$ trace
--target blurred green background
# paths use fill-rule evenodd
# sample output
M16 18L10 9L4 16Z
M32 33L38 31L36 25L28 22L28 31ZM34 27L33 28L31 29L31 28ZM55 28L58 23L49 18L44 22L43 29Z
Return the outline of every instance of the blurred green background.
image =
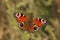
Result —
M60 0L0 0L0 40L60 40ZM36 32L30 33L32 32L24 31L18 28L18 25L15 18L14 17L14 13L16 12L20 12L26 15L27 15L27 14L32 12L34 17L38 17L46 19L47 21L46 25L45 25L40 29Z

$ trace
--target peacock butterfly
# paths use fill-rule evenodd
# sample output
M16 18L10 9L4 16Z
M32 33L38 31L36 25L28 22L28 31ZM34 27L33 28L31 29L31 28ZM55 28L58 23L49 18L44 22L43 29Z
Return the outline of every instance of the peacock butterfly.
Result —
M18 22L19 28L23 30L32 31L37 31L42 25L46 23L46 20L39 18L32 18L31 17L31 21L30 18L29 17L17 12L17 13L14 14L15 17L17 22ZM29 20L30 20L30 22L28 22Z

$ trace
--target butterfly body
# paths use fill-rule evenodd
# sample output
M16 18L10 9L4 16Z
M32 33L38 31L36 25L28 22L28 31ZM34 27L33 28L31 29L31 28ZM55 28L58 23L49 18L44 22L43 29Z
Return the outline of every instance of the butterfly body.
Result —
M14 15L19 25L19 28L23 30L33 31L37 31L42 25L46 23L46 20L38 18L34 18L32 16L31 18L24 15L20 13L15 13L15 15Z

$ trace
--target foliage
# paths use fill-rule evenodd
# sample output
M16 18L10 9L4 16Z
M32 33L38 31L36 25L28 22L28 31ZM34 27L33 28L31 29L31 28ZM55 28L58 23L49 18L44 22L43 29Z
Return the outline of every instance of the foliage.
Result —
M60 26L58 22L60 17L57 19L57 17L56 14L53 15L53 13L52 12L53 10L52 10L52 7L54 7L52 4L54 3L52 3L53 2L52 0L44 0L42 1L42 0L3 0L1 1L2 4L0 5L3 6L3 3L5 8L7 9L5 11L6 13L5 14L7 14L7 19L2 19L3 17L1 16L1 14L3 15L4 14L4 11L2 11L2 12L0 11L1 12L0 15L1 17L0 17L0 20L8 20L8 23L6 25L4 24L3 25L5 25L5 26L2 26L3 28L2 29L6 26L6 28L4 30L7 28L7 31L6 32L3 32L1 38L0 38L1 40L59 40L59 38L58 37L56 37L57 34L59 34L59 29L60 29ZM45 18L47 21L46 25L45 25L39 31L36 32L33 32L33 33L27 31L24 31L18 28L18 23L16 21L14 17L14 14L15 12L20 12L27 15L29 13L32 12L34 16L34 17ZM57 19L57 22L55 23L56 20L55 19ZM0 21L2 25L3 22ZM55 30L56 27L57 27L57 29ZM58 31L58 33L56 33ZM57 24L55 25L55 24ZM55 27L55 26L57 26ZM1 9L0 9L1 10ZM3 12L3 13L2 12ZM6 15L5 15L6 16ZM54 15L55 15L55 16ZM53 21L54 20L54 21ZM54 23L55 23L55 24ZM59 29L58 28L59 28ZM58 30L57 29L58 29ZM57 30L57 31L56 31ZM2 32L2 31L1 31ZM56 31L56 32L55 31Z

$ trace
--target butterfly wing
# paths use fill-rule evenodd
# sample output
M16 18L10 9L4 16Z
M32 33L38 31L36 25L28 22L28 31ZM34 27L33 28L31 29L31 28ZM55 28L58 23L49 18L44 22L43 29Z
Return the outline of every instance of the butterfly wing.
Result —
M37 31L42 25L46 23L46 20L38 18L34 18L36 19L33 19L33 23L32 24L28 29L30 31Z
M20 28L24 30L27 30L27 21L28 17L20 13L15 13L15 17L19 25L19 29Z

